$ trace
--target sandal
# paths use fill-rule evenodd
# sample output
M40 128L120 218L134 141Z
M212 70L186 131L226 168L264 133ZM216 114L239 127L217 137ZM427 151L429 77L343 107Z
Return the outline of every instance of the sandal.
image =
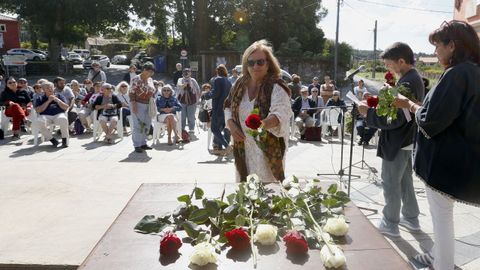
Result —
M420 253L416 255L412 258L415 258L413 259L420 263L427 266L433 266L433 264L434 258L432 253L431 252L427 252L425 253Z

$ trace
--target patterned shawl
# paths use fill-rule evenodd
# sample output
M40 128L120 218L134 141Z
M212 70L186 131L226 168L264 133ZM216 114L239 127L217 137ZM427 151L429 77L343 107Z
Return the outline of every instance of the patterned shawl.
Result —
M266 146L263 151L265 159L272 172L273 176L282 182L285 178L283 164L283 159L286 149L286 145L283 137L277 137L267 131L267 135L265 138L261 137L260 141ZM270 78L262 82L258 96L255 101L254 107L259 108L261 119L265 119L268 115L271 103L271 95L273 90L274 84L278 84L290 95L290 90L283 80ZM240 87L241 83L237 82L237 85L233 88L225 102L225 107L231 109L234 122L240 126L239 113L240 104L245 93L246 87ZM234 141L233 153L235 158L235 165L240 175L240 180L245 182L248 175L246 163L245 148L244 142L240 142Z

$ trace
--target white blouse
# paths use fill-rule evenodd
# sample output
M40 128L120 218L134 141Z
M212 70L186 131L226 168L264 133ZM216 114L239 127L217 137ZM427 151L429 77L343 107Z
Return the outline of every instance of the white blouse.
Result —
M242 130L246 137L245 144L245 148L247 172L249 174L256 173L263 182L273 182L277 181L273 175L264 157L263 152L257 145L254 139L245 131L248 129L245 124L245 120L251 113L254 107L255 99L251 101L249 100L248 91L244 91L244 95L241 102L239 110L239 118ZM279 85L275 83L272 93L269 115L274 114L279 120L279 125L268 130L269 132L278 137L283 137L286 145L286 152L288 148L290 120L293 115L291 108L290 98L284 89ZM232 118L232 113L230 108L225 108L225 122ZM240 177L236 170L236 179L239 183ZM283 159L284 170L285 166L286 153Z

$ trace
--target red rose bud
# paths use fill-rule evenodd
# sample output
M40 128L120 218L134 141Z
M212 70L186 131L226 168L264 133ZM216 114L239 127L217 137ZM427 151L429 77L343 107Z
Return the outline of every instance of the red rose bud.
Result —
M242 250L246 249L250 247L250 239L248 234L243 229L239 228L228 231L225 234L226 239L227 237L228 242L232 247L234 249Z
M246 118L245 123L247 127L254 130L258 129L261 125L261 120L259 115L257 114L251 114Z
M369 107L371 107L376 108L379 102L379 100L378 96L371 96L367 98L367 103Z
M160 242L160 254L165 255L169 255L176 254L181 246L182 246L182 242L180 238L175 234L174 233L169 231L170 232L166 232Z
M287 253L292 254L302 254L307 253L308 249L308 244L305 239L304 237L300 232L296 231L289 231L284 235L283 240L285 242L287 249Z

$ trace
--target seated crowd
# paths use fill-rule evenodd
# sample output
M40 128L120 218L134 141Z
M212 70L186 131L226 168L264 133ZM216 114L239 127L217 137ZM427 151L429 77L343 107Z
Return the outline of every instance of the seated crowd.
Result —
M26 132L26 127L35 125L44 138L56 147L60 144L49 128L53 124L59 127L57 134L61 136L63 147L68 147L68 136L93 132L93 123L97 120L105 136L104 141L109 144L114 143L115 129L120 128L126 133L126 127L130 125L135 152L142 152L153 149L146 144L147 135L152 134L153 126L152 121L159 121L166 132L168 146L180 142L194 132L197 106L202 99L202 104L209 113L208 120L213 136L213 154L224 155L231 153L229 130L225 126L225 119L223 111L223 104L232 86L232 77L228 77L228 72L224 65L219 65L216 70L217 75L201 87L191 75L190 69L184 69L177 63L177 70L174 76L178 77L177 82L172 86L153 80L154 68L152 63L146 63L141 73L137 75L135 66L130 67L124 79L129 81L122 81L115 86L105 82L106 76L97 63L93 63L87 78L80 84L77 80L73 80L67 85L64 78L58 77L51 82L41 78L31 87L25 77L17 80L13 77L7 79L4 91L0 95L0 106L4 106L4 114L12 124L13 139L19 139L22 131ZM302 85L300 76L294 74L292 82L288 85L292 92L292 108L295 124L303 141L305 138L305 129L321 126L320 112L330 106L340 107L344 114L346 106L330 77L326 75L324 84L319 83L318 77L313 78L312 84L306 86ZM355 124L360 139L358 145L368 145L376 130L366 127L365 121L358 115ZM366 99L369 93L361 80L355 90L355 94ZM120 114L123 126L118 127ZM343 116L340 114L337 120L340 124ZM150 103L156 108L153 112ZM180 121L181 129L176 128ZM328 136L333 130L329 127ZM177 111L180 116L177 120ZM207 103L203 102L212 99Z

